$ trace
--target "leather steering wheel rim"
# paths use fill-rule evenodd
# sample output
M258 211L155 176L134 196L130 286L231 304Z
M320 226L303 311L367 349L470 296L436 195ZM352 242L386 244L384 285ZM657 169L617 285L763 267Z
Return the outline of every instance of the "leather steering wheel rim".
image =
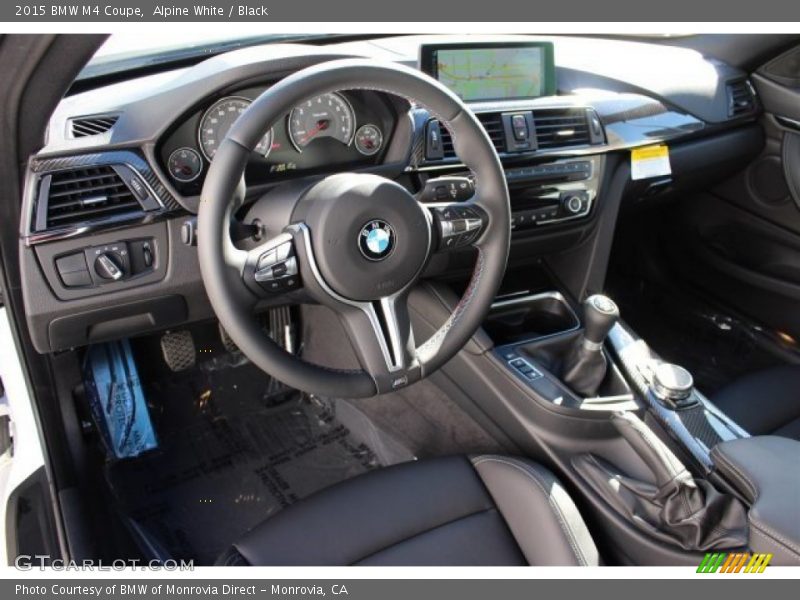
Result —
M338 397L367 397L406 385L431 374L464 347L486 316L504 275L510 244L510 208L508 191L502 167L493 144L475 116L451 91L421 72L396 64L363 59L346 59L321 63L290 75L264 91L237 120L216 152L203 186L198 214L198 255L202 277L209 300L221 323L241 351L262 370L291 387L310 393ZM233 210L244 198L244 171L252 150L268 129L299 103L311 97L341 90L373 90L401 96L428 109L451 133L456 154L475 177L475 194L471 201L486 215L486 228L474 245L478 251L476 265L466 292L445 324L430 338L414 351L413 361L400 377L394 377L391 384L366 370L337 370L313 364L287 352L260 329L241 284L241 269L231 257L237 252L229 236L229 220ZM319 275L304 268L300 271L304 281ZM303 245L298 237L301 227L295 224L292 229L296 245ZM306 229L302 235L314 235Z

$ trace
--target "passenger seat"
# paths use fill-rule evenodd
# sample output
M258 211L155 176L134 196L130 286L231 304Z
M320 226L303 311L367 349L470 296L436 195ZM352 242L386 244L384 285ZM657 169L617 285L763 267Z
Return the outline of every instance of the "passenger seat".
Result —
M752 435L775 435L800 441L800 365L786 365L768 369L743 377L729 385L713 397L712 401L738 424Z

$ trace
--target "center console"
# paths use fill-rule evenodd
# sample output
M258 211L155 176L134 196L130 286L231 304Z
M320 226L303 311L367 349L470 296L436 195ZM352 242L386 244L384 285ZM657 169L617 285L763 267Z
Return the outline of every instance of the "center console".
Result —
M636 410L638 406L630 389L616 365L608 360L601 345L607 329L612 323L596 318L590 327L595 329L587 337L585 316L583 322L564 296L555 290L502 298L495 302L484 326L495 343L494 353L510 372L540 398L553 404L556 410Z
M483 327L495 343L493 352L512 376L526 385L540 398L551 403L558 409L619 411L624 410L646 412L685 452L700 473L709 473L715 468L710 453L713 447L724 441L749 437L747 433L709 401L693 384L691 374L679 366L666 363L621 320L613 300L601 295L590 296L580 307L573 307L559 291L521 292L498 297Z
M510 193L512 222L518 258L517 272L506 273L506 281L479 333L462 353L442 369L441 384L453 398L460 394L487 414L529 454L556 467L577 488L607 534L627 555L616 558L636 564L698 564L705 552L756 548L770 553L763 540L779 544L782 563L800 562L796 544L798 532L781 518L786 487L776 472L745 474L753 466L748 450L768 463L772 446L752 438L696 389L690 372L666 362L627 326L612 299L587 292L602 287L603 259L595 256L596 246L586 240L611 240L621 191L617 156L598 154L606 142L603 126L593 108L578 106L555 95L552 48L547 45L474 44L423 47L419 66L469 103L502 160ZM416 165L426 187L442 190L444 202L458 200L435 181L440 175L468 177L455 154L453 141L444 123L425 113L424 138L417 146ZM456 307L440 289L420 300L418 314L429 316L440 303L442 322ZM783 448L795 456L798 448Z
M576 484L616 520L610 535L630 535L630 529L639 532L633 536L646 545L658 544L689 553L752 547L769 551L763 543L754 542L753 507L759 506L765 522L783 522L767 501L755 501L752 489L743 492L725 455L747 456L740 448L750 442L749 435L694 388L690 372L665 362L621 320L616 304L605 296L590 296L578 307L557 290L520 290L499 296L483 327L494 342L492 353L508 377L524 389L550 413L564 416L544 434L549 451L575 479ZM766 478L762 487L781 488L779 478ZM598 437L613 440L614 450L603 449ZM591 444L581 444L577 435L593 440ZM786 543L782 545L783 557L789 556ZM551 434L562 426L567 433Z

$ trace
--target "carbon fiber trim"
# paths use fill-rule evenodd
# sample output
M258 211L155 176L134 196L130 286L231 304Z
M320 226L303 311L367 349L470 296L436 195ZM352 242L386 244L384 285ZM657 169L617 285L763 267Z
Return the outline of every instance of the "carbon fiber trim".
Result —
M698 404L686 408L672 409L656 398L650 389L650 381L652 377L652 366L660 362L660 358L646 343L622 323L617 323L611 331L608 338L620 365L627 379L641 398L646 402L650 411L666 430L687 450L700 466L710 472L714 466L709 453L712 448L722 441L750 436L723 413L698 391L694 389L693 396Z
M166 210L176 210L181 209L181 205L161 182L149 162L147 162L141 154L132 150L116 150L105 152L49 158L35 158L31 160L29 167L32 172L40 176L45 173L72 168L103 165L124 164L134 169L145 181L155 193Z
M690 408L677 411L677 415L678 419L694 437L709 449L713 448L717 444L725 440L710 424L706 409L701 403Z

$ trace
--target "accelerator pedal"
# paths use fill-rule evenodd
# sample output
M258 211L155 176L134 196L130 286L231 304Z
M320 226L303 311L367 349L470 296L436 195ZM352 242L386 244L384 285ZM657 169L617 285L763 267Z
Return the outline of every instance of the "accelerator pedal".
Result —
M182 331L168 332L161 337L161 347L164 360L167 365L173 372L177 372L185 370L195 366L196 362L196 350L192 334L187 329Z
M231 353L239 353L240 351L238 347L232 339L224 328L221 323L218 323L218 328L221 342L226 352Z
M270 336L278 345L291 354L297 354L297 347L296 326L289 306L280 306L282 307L271 308L268 313L268 331Z

